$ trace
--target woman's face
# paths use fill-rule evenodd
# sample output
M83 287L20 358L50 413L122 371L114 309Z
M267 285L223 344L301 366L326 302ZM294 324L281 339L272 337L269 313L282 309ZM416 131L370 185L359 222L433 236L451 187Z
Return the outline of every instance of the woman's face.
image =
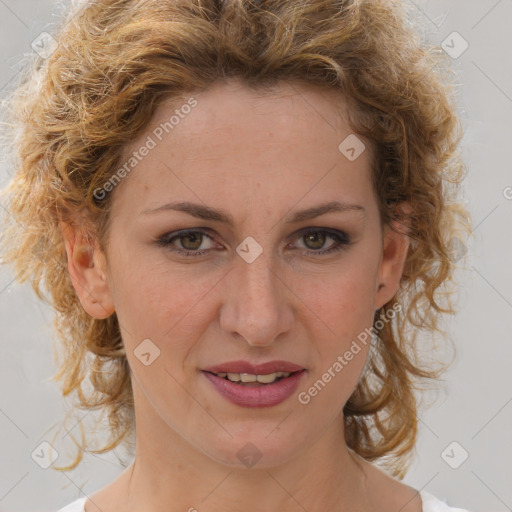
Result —
M383 238L376 199L371 185L370 151L353 135L346 121L332 105L342 100L332 92L301 86L280 85L272 95L257 95L235 81L216 85L188 100L159 107L149 128L126 151L129 173L114 189L111 229L106 250L108 293L118 317L132 374L138 433L149 432L165 440L175 436L214 460L239 467L252 457L262 467L283 463L318 441L328 430L340 432L343 406L354 391L368 355L369 345L356 340L373 322L375 310L392 298L397 289L407 245L392 231ZM280 370L286 374L279 382L235 384L225 380L246 372L245 380L271 381ZM270 363L267 367L253 368L249 366Z

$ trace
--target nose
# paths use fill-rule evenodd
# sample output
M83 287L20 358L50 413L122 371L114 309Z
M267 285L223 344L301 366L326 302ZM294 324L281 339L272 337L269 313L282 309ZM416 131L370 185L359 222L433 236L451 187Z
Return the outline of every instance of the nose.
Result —
M263 253L255 261L248 263L241 258L235 263L235 268L226 276L225 293L220 316L221 329L234 336L241 336L249 345L261 347L272 345L278 337L289 330L293 324L294 319L293 302L293 293L288 287L282 271L280 276L279 269L266 258Z

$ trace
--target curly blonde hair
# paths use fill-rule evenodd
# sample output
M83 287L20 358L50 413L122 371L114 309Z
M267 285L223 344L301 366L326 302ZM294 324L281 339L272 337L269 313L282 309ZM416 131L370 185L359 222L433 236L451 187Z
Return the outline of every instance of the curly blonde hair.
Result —
M12 265L20 283L30 279L37 295L55 308L55 326L59 335L59 371L53 378L60 383L64 397L76 391L78 408L102 410L108 416L110 439L97 453L109 451L127 441L134 430L133 400L130 374L116 314L101 320L90 317L83 309L70 280L60 221L79 224L105 248L110 216L110 194L100 201L93 193L111 178L121 161L122 150L147 127L157 106L163 101L199 91L220 80L237 78L253 89L271 87L281 81L318 85L339 91L352 104L351 129L373 143L373 181L383 226L400 217L396 205L405 200L413 207L408 219L410 243L399 292L374 317L393 311L394 321L385 322L379 333L366 370L343 410L347 446L366 460L381 463L395 476L403 478L417 434L416 382L440 377L441 367L422 367L418 357L418 334L440 332L440 313L454 313L453 276L464 246L464 236L470 232L470 216L457 195L465 168L458 149L461 134L449 61L441 48L427 44L404 3L396 0L97 0L85 3L68 15L55 35L59 47L45 60L38 57L10 97L8 115L15 175L4 191L8 213L2 243L3 260ZM74 464L62 469L76 468L89 444L82 438ZM93 388L83 391L88 375Z

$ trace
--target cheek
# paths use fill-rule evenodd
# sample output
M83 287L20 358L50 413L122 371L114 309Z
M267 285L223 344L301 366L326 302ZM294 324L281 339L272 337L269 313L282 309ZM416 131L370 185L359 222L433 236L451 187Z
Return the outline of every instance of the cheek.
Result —
M197 329L200 322L209 321L203 307L208 302L204 300L206 294L213 289L221 276L217 275L194 275L191 269L172 267L168 262L149 264L147 259L141 257L138 261L136 257L116 266L113 275L115 284L114 303L121 327L125 343L133 346L148 338L154 340L164 350L167 340L173 339L173 350L179 350L179 340L186 340L188 336L182 336L182 332L190 332Z
M311 276L303 275L301 279L297 281L297 295L302 298L305 306L314 314L310 315L322 334L320 339L329 340L338 347L341 342L346 342L356 336L373 322L374 311L373 309L375 289L375 264L367 259L354 257L340 265L338 270L330 269L327 275L321 276Z
M339 411L352 394L364 368L371 345L371 328L374 316L373 304L376 277L375 264L370 255L358 255L345 260L338 272L331 271L323 279L303 277L301 283L303 296L308 298L304 302L313 311L306 316L312 320L307 327L310 339L314 341L314 348L317 360L307 386L302 388L304 401L312 400L317 404L312 407L318 407L318 414L323 414L324 407L331 411L329 404L338 404L334 411Z
M359 268L351 267L349 272L340 272L324 282L321 290L316 287L307 289L307 282L303 292L311 298L309 305L315 314L307 316L314 319L308 327L310 339L314 340L314 347L316 354L316 363L312 370L312 374L305 385L300 388L298 399L315 417L329 416L332 420L339 414L355 389L365 365L371 345L371 330L374 316L373 303L374 279L364 264Z

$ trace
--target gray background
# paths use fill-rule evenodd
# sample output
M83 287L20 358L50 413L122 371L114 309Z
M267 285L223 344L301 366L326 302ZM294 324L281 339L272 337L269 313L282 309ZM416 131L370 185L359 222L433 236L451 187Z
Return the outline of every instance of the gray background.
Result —
M459 276L462 284L459 303L460 313L446 324L459 352L456 361L435 393L429 393L427 398L434 404L420 414L420 435L413 466L405 481L418 489L425 489L454 505L484 512L512 511L512 389L510 321L512 317L512 187L512 83L512 0L410 1L419 16L425 17L427 34L431 42L440 43L456 30L470 45L466 52L452 61L460 82L459 103L465 129L463 148L469 172L465 185L465 196L474 220L474 229L466 263ZM49 380L53 373L51 311L36 299L29 285L14 285L12 274L0 266L0 323L2 327L0 349L0 511L53 511L82 495L91 493L113 480L122 469L114 454L87 457L79 469L65 474L39 467L30 456L42 441L51 440L47 429L61 420L69 406L61 397L57 385ZM21 57L32 52L31 43L42 31L50 31L60 12L52 0L0 0L0 93L3 98L10 82L17 74ZM0 176L0 186L6 183L8 177L3 167ZM470 457L456 469L451 468L460 463L466 451ZM458 444L444 451L454 440Z

